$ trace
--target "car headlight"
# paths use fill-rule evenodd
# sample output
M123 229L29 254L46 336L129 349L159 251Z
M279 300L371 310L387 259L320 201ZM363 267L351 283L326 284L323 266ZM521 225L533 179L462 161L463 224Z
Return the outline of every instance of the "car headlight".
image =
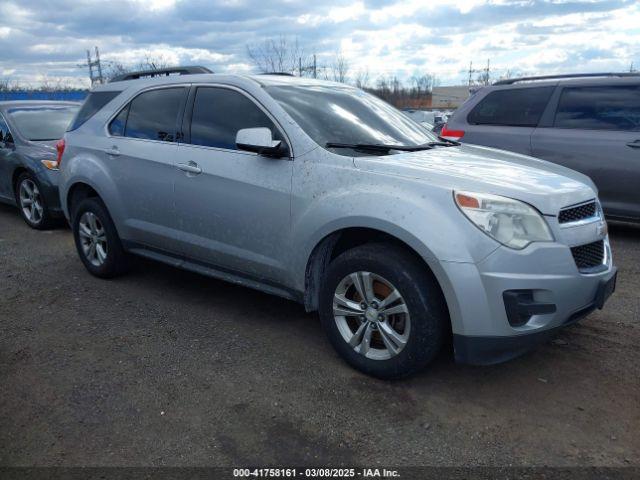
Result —
M531 243L537 241L554 241L553 236L545 220L538 211L526 203L509 198L490 194L466 192L454 192L454 198L457 205L467 218L485 233L504 245L514 249L522 249Z

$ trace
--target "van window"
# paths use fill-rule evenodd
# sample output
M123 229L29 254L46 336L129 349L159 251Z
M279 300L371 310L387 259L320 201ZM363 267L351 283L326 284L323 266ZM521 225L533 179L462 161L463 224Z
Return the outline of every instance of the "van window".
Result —
M468 115L467 120L470 124L483 125L492 125L536 127L555 87L541 87L497 90L490 93L476 105Z
M190 144L230 149L237 149L235 140L238 130L246 128L266 127L271 130L273 138L284 141L279 131L268 117L254 102L244 95L234 90L214 87L199 87L196 92L191 122L190 139Z
M605 130L640 131L640 85L632 86L566 87L562 93L555 119L555 126L559 128Z
M126 137L156 140L171 142L175 141L178 118L185 96L186 89L182 87L166 88L153 90L141 93L131 101L124 131Z
M93 92L89 93L75 117L68 127L67 131L73 131L82 125L100 110L105 105L122 92L119 91L101 91L97 92Z

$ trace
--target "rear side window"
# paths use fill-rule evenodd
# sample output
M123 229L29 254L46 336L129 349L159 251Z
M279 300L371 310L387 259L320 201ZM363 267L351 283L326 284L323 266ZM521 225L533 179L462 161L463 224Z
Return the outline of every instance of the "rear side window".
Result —
M555 87L542 87L498 90L490 93L477 104L467 116L467 120L470 124L483 125L492 125L536 127Z
M180 111L185 98L185 88L180 87L176 88L167 88L148 91L139 95L132 100L128 107L128 114L124 128L124 136L134 138L157 140L171 142L175 141L176 135L176 127ZM113 120L121 122L121 113ZM109 128L114 127L113 121Z
M568 87L563 90L559 103L555 119L555 126L561 128L603 130L640 131L640 86L603 86L601 87Z
M284 141L278 130L266 114L251 100L244 95L234 90L211 87L199 87L196 93L191 122L190 139L190 144L230 149L237 149L235 141L238 130L246 128L265 127L270 129L274 138Z
M78 128L94 115L104 106L122 92L118 91L102 91L100 92L90 92L76 116L69 126L67 131L72 131Z

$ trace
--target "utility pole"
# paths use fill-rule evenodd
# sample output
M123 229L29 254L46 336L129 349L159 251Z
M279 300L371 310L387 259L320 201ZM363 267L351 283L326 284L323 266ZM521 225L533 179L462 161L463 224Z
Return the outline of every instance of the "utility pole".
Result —
M485 84L488 85L489 85L490 73L490 59L488 59L487 62L486 72L485 79Z
M302 71L302 61L300 56L299 59L299 76L301 77L303 76Z
M473 75L472 61L470 61L469 71L468 84L470 87L472 84L472 73Z
M96 45L95 50L96 59L92 61L91 56L90 50L87 50L87 64L89 68L90 81L92 86L97 83L104 83L99 55L99 51ZM93 70L95 66L96 71Z
M317 71L316 58L316 54L314 54L313 57L313 78L317 78Z

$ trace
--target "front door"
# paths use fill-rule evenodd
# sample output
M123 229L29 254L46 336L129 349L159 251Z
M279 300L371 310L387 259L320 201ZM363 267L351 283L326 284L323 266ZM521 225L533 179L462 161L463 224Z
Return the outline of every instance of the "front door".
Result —
M188 108L184 128L185 142L180 144L176 164L175 196L176 202L176 213L183 236L183 253L188 260L200 261L210 266L227 269L259 279L281 282L286 278L284 263L289 253L291 179L293 163L290 158L271 158L237 149L235 142L237 131L244 128L261 127L271 128L273 137L285 141L282 133L261 107L243 92L229 88L203 86L197 88L192 96L192 109Z

